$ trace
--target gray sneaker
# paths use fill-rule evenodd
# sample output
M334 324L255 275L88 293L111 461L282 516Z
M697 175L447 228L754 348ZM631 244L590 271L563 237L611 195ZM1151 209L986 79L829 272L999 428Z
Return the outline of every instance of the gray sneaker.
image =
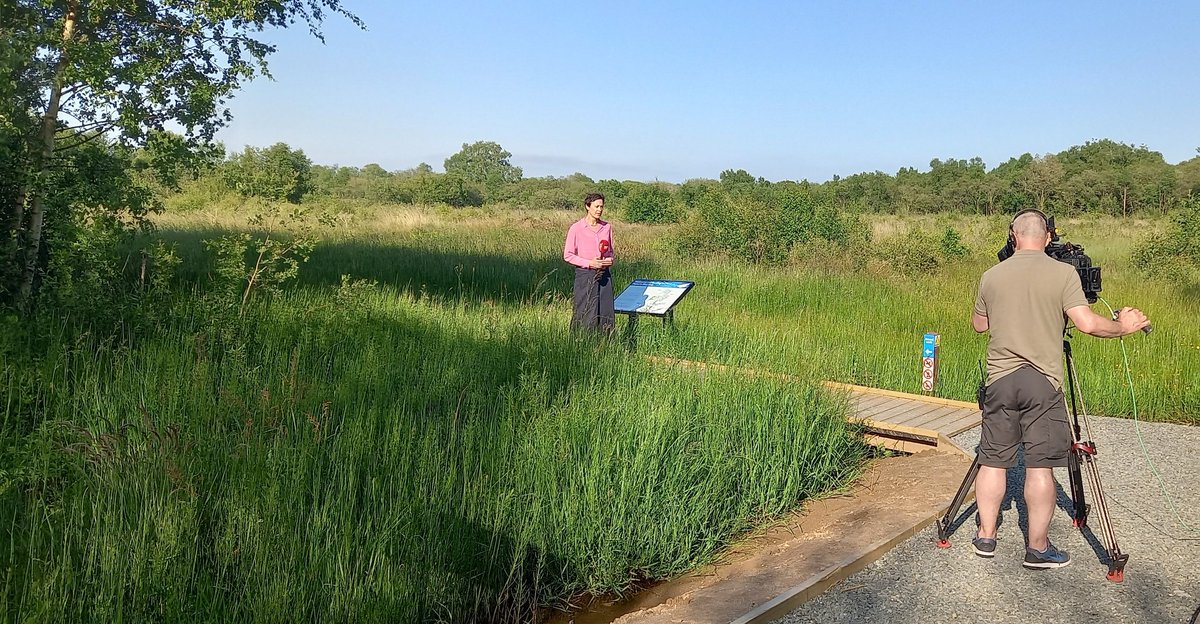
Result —
M996 538L985 538L979 537L977 533L972 542L973 549L976 554L981 557L988 558L994 557L997 544Z
M1024 566L1031 569L1047 569L1064 567L1070 564L1071 560L1070 554L1065 551L1060 550L1048 542L1046 550L1040 551L1027 547L1023 563Z

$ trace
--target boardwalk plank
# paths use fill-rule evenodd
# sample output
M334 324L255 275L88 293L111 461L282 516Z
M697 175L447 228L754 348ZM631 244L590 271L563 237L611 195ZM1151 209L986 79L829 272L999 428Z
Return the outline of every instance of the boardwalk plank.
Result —
M981 417L978 410L962 406L961 402L951 405L916 395L896 397L896 393L881 394L851 390L850 395L852 408L857 418L898 425L934 430L948 436L952 436L979 425Z
M922 414L918 417L911 418L906 420L902 423L895 421L899 424L937 430L933 424L941 421L944 417L958 413L962 409L951 406L933 406L934 408Z
M899 400L898 404L886 410L872 413L869 417L875 420L893 422L897 419L912 411L929 409L930 405L919 401L907 400Z
M935 429L949 436L953 434L947 433L947 426L960 422L965 418L973 418L977 424L980 419L977 409L973 416L970 410L961 408L955 412L948 414L926 425L928 428Z
M943 426L943 432L949 437L953 436L978 426L981 424L981 416L979 412L969 414L954 422Z
M856 404L858 411L862 411L875 408L881 405L898 402L904 400L884 395L859 395Z
M857 410L858 414L864 416L881 413L900 406L909 404L905 400L892 397L885 397L883 401L874 402L868 406Z

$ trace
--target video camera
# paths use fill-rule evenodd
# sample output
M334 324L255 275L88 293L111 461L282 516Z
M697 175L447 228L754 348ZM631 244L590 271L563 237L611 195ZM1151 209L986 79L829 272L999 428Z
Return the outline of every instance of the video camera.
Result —
M1047 228L1051 236L1051 241L1045 250L1046 254L1059 261L1072 265L1078 273L1085 296L1089 303L1095 303L1098 299L1098 293L1101 289L1101 267L1092 265L1091 258L1085 254L1082 246L1073 244L1069 242L1061 242L1055 227L1054 217L1047 217ZM1006 244L997 254L999 261L1003 261L1012 256L1015 251L1015 241L1011 235Z

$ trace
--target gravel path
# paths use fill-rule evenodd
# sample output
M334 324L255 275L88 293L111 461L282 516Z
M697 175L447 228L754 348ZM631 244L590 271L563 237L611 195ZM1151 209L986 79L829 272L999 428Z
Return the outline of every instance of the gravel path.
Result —
M1051 540L1072 554L1072 565L1058 570L1030 571L1021 566L1024 549L1021 527L1025 510L1019 500L1023 482L1020 469L1009 472L1009 495L1004 504L996 558L986 561L969 550L974 530L974 506L964 507L959 517L967 520L951 537L953 549L936 549L936 526L931 526L857 573L778 621L789 624L816 622L892 622L896 623L973 622L992 624L1011 622L1068 623L1095 622L1200 623L1200 534L1178 523L1144 457L1133 420L1091 417L1092 437L1098 447L1098 463L1120 549L1130 556L1124 584L1111 583L1105 577L1107 567L1082 532L1072 528L1069 514L1061 508L1052 521ZM1162 476L1184 522L1200 531L1200 428L1143 422L1140 426L1148 454ZM979 434L978 427L954 438L961 447L974 450ZM1066 470L1055 470L1062 489L1070 490ZM1099 518L1093 505L1088 527L1099 532ZM1060 506L1070 506L1068 497L1060 491ZM1094 541L1102 553L1098 533Z

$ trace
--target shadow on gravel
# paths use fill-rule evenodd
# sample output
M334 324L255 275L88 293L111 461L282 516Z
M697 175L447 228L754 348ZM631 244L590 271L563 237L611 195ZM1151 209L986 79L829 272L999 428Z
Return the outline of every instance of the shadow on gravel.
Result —
M1169 581L1156 571L1136 568L1122 585L1103 580L1106 569L1098 566L1082 571L1074 566L1061 570L1025 570L1018 567L1015 575L993 575L983 571L990 563L979 560L980 571L970 571L976 559L973 554L966 556L970 562L939 568L928 567L931 559L900 559L899 564L884 571L870 571L853 576L829 589L825 595L800 608L776 624L812 624L830 622L891 622L897 624L925 624L930 621L993 622L1023 621L1062 624L1085 622L1132 622L1150 624L1185 621L1186 614L1161 591ZM1200 622L1199 607L1188 624ZM963 578L947 578L957 573ZM927 542L923 546L932 549L933 545Z
M1006 476L1007 488L1000 508L1001 512L997 527L1003 525L1006 511L1016 510L1018 518L1018 525L1022 534L1027 537L1028 533L1028 513L1023 494L1024 487L1025 467L1023 450L1019 449L1016 465L1008 469ZM1091 548L1098 562L1107 567L1110 561L1106 547L1094 533L1090 525L1084 527L1081 533ZM949 534L954 535L970 519L974 519L977 526L977 505L973 500L951 524ZM1075 509L1074 502L1056 478L1056 505L1070 517L1074 517ZM1093 509L1088 518L1090 522L1099 520Z

